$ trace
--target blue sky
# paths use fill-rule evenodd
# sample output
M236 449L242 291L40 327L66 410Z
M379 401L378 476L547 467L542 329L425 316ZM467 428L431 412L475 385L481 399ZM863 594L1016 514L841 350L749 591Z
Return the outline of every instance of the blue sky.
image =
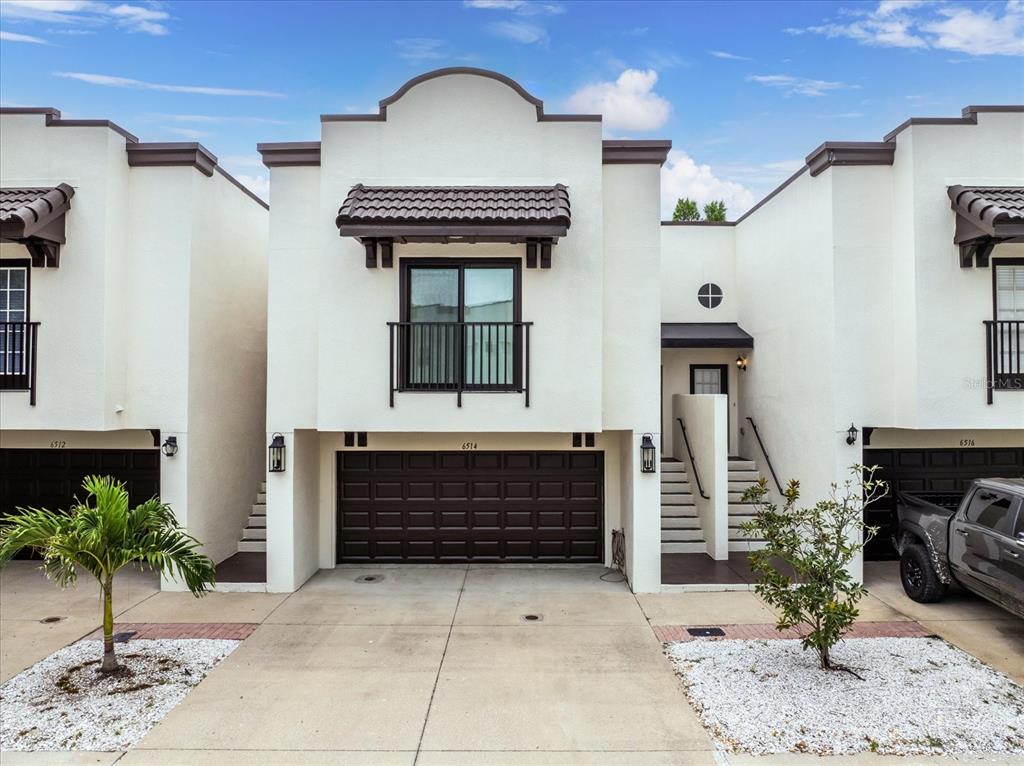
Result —
M682 193L699 199L725 198L734 217L781 181L823 140L875 140L909 116L956 116L966 104L1024 103L1024 1L888 0L881 2L567 2L563 0L468 0L464 2L98 2L91 0L4 0L0 5L0 99L6 105L55 106L69 117L112 119L146 141L198 140L216 154L226 168L265 196L268 182L255 150L257 141L318 140L320 113L375 111L377 102L416 74L443 66L478 66L506 73L544 101L549 111L602 111L607 136L673 139L675 150L664 172L665 206Z

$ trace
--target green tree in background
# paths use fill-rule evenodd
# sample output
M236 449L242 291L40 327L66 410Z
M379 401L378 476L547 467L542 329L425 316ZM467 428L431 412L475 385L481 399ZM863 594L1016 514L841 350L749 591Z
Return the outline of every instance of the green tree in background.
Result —
M672 221L699 221L701 216L696 202L689 198L679 198L672 216Z
M720 200L707 202L704 207L704 215L706 220L710 222L722 222L726 221L726 214L727 210L724 201Z

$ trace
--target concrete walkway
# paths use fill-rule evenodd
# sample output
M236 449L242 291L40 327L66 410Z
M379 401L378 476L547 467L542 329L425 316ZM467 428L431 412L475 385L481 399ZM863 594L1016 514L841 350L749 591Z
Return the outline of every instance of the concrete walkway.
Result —
M128 572L118 590L118 623L258 622L258 628L129 753L3 754L3 764L189 764L456 764L765 764L884 764L890 760L868 754L850 758L716 756L656 639L653 626L766 623L774 618L752 593L680 593L637 596L600 567L376 567L321 571L296 594L214 593L198 601L187 594L157 592L154 579ZM4 679L95 628L99 602L90 590L62 594L25 563L5 569L0 582L0 669ZM1024 667L1024 623L967 595L928 611L930 628L1019 679ZM865 621L893 621L924 618L902 602L891 564L869 566L870 595L861 606ZM68 617L52 625L37 622L49 615ZM381 576L375 583L357 581L368 573ZM900 758L901 766L930 760Z

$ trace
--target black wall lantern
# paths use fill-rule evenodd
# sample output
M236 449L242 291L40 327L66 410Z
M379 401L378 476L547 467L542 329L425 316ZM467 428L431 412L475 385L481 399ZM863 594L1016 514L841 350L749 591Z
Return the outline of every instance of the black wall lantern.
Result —
M846 433L847 433L846 442L848 445L852 445L856 443L859 431L852 422L849 428Z
M655 473L656 450L651 433L643 433L640 447L641 455L641 472L646 473Z
M746 371L748 365L748 361L746 357L739 355L736 359L735 363L738 369L742 371Z
M176 436L167 436L161 447L161 452L167 457L174 457L178 451L178 446Z
M284 472L286 463L285 456L285 443L283 435L279 433L274 433L268 451L268 470L271 472Z

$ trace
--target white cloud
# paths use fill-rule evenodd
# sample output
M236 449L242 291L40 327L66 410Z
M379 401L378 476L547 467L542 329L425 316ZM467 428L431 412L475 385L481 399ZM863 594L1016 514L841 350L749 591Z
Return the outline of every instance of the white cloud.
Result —
M489 10L510 11L519 15L557 15L565 12L565 7L559 2L528 2L524 0L464 0L463 5L467 8Z
M192 140L196 140L213 135L211 132L188 128L165 128L166 132Z
M125 88L206 95L221 96L261 97L284 98L284 94L271 91L188 85L173 85L147 82L129 78L88 73L74 72L54 72L56 76L72 79L96 85Z
M412 61L420 61L440 59L446 56L444 49L445 41L440 39L430 38L403 38L395 41L395 45L398 50L398 56L404 59Z
M548 37L544 27L526 22L518 21L503 21L490 24L487 28L491 34L524 44L542 43L547 41Z
M621 73L615 82L599 82L583 86L568 99L569 110L582 113L599 113L603 115L605 128L618 129L628 131L651 131L662 127L670 116L671 104L652 90L659 76L656 71L628 69Z
M830 91L851 87L844 83L835 81L829 81L785 75L754 75L747 77L748 81L756 82L766 86L776 88L783 91L787 95L824 96Z
M269 177L265 174L258 175L248 174L231 174L242 184L265 201L270 202L270 186Z
M32 36L4 31L0 30L0 41L29 43L36 44L48 44L44 39Z
M842 11L843 18L804 28L789 28L784 31L792 34L817 33L828 38L848 38L870 46L952 50L973 55L1024 55L1024 2L1020 0L1007 0L1000 14L994 5L960 5L926 2L922 0L883 0L872 10L855 9Z
M696 163L688 154L680 150L671 150L661 172L662 202L662 216L669 218L679 197L688 197L695 200L701 208L708 202L715 200L723 200L727 206L729 220L734 220L754 204L754 194L741 184L719 178L709 165Z
M60 25L94 27L111 26L129 32L139 32L157 36L169 34L169 30L163 23L171 18L169 13L160 9L157 4L139 5L125 3L115 4L90 0L5 0L0 5L0 18L29 22L40 22Z
M727 60L748 61L753 61L750 57L743 56L723 51L714 51L708 51L709 55L716 58Z

